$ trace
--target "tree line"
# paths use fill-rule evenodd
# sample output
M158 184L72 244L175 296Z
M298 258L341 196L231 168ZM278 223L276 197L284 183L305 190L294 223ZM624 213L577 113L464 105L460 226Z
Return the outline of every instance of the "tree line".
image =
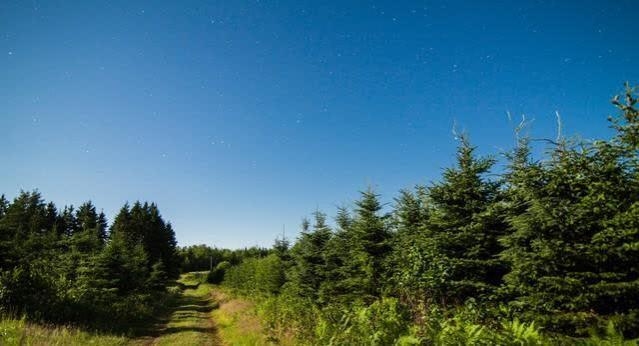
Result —
M180 258L180 268L183 273L190 272L195 272L208 271L213 268L217 267L220 263L225 262L231 265L237 265L245 258L263 257L269 254L269 249L255 246L247 248L233 250L208 246L204 244L181 247L178 248L178 254Z
M170 223L164 221L156 204L136 202L132 205L126 204L121 208L110 227L103 212L98 212L91 201L84 203L77 208L66 206L60 210L51 202L45 203L40 193L23 191L12 201L7 200L3 194L0 198L0 315L24 315L32 319L54 322L87 324L93 327L117 328L146 318L153 314L154 303L161 297L169 280L177 278L180 264L174 232Z
M338 208L334 227L329 227L326 214L316 210L312 220L303 220L300 236L291 247L285 239L279 239L267 257L246 259L237 265L214 269L218 276L222 270L223 284L241 292L262 293L263 311L269 311L273 333L292 330L311 343L352 344L435 343L442 338L451 344L478 343L521 344L528 338L542 338L539 334L570 337L621 333L630 339L639 336L639 117L636 88L627 87L625 93L612 101L620 114L609 119L614 133L610 139L588 141L562 137L548 141L542 158L532 155L533 139L516 130L516 146L506 154L507 168L495 174L496 158L479 156L467 136L461 136L454 166L444 170L440 180L429 185L400 191L390 212L386 212L378 195L371 189L364 191L352 207Z

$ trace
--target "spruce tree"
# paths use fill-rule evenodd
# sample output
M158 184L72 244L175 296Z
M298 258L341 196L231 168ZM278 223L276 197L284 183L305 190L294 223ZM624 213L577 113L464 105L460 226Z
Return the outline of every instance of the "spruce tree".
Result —
M6 198L4 194L3 194L1 195L0 196L0 219L5 215L9 202Z
M314 213L314 221L313 229L309 232L309 224L306 219L303 223L303 229L301 234L291 252L293 263L289 273L290 285L294 292L300 296L316 301L318 297L318 293L320 286L326 277L326 266L324 254L328 243L331 238L331 230L326 223L326 215L318 211Z
M323 303L338 302L348 302L350 290L348 279L350 274L350 269L347 264L349 261L349 241L353 220L347 207L338 207L338 211L335 219L337 226L333 235L327 243L323 254L325 266L325 279L320 285L318 297L318 301Z
M457 163L455 167L446 169L443 175L443 181L432 185L428 192L430 211L425 229L424 256L423 260L427 268L424 282L429 296L441 302L461 303L467 298L488 298L500 283L505 270L505 264L497 257L502 249L498 242L499 238L505 234L506 226L500 211L500 183L487 180L485 176L494 164L493 158L479 158L474 155L475 147L471 146L466 137L462 136L460 145L457 152Z
M141 244L148 257L148 270L150 271L153 264L161 260L166 270L167 275L171 278L177 278L179 274L180 266L177 250L177 243L173 229L170 223L166 223L161 216L159 210L155 204L143 203L136 201L130 209L127 203L120 211L114 220L110 234L111 238L116 237L120 237L129 244Z
M165 289L168 281L168 277L165 266L161 260L157 261L159 262L154 263L151 269L146 285L150 289L160 291Z
M97 237L99 241L102 245L106 244L106 242L108 239L107 229L108 227L108 222L106 216L103 211L101 211L98 216L97 227L96 229L97 233Z
M140 291L144 290L149 277L148 260L146 253L142 245L138 243L131 244L121 235L116 233L105 248L95 260L94 271L90 274L89 278L95 278L97 283L101 285L100 289L105 289L114 292L119 296L123 296L135 291Z
M273 250L278 257L280 257L284 263L288 263L290 260L290 242L283 234L281 238L279 238L279 237L275 239L273 246Z
M509 176L513 192L525 205L524 211L509 218L513 233L502 240L507 247L502 256L512 265L512 270L506 277L507 288L516 298L510 305L529 318L538 320L548 327L558 331L581 334L595 323L611 318L619 321L627 336L637 335L639 304L639 274L636 246L639 242L639 232L637 228L637 202L639 198L634 130L637 125L637 117L632 115L634 99L626 97L627 103L620 107L623 115L612 122L618 131L616 137L609 141L584 142L563 140L552 149L549 160L535 165L515 166Z
M425 248L425 226L428 219L427 194L426 188L422 186L417 186L414 192L409 190L401 190L400 195L395 201L394 216L395 233L392 243L393 249L388 264L390 273L392 273L391 282L391 290L414 308L424 298L425 292L424 282L427 269L426 257L424 253Z
M51 231L51 226L48 222L49 218L47 208L39 192L35 191L31 192L22 191L7 207L4 216L0 221L0 250L3 256L0 260L0 269L7 268L11 268L21 263L27 263L41 256L50 249L55 241L55 236L48 233Z
M51 216L55 206L45 204L39 192L35 191L29 192L22 191L12 202L7 205L3 216L0 220L0 309L7 311L22 311L33 315L37 314L50 313L57 305L56 274L53 270L55 262L57 234L52 230L56 218Z
M180 259L178 255L177 248L177 242L174 230L173 229L172 225L169 221L161 230L162 234L162 242L161 259L166 269L167 274L170 279L178 279L180 272Z
M75 218L76 222L71 241L76 250L82 253L92 253L101 249L104 245L103 234L104 230L103 230L105 219L101 220L93 203L89 201L84 203L77 209Z
M70 237L74 234L75 230L79 229L78 221L76 217L76 213L73 205L65 206L59 218L58 224L58 228L57 232L62 236Z
M367 303L379 296L386 281L386 272L384 264L391 248L390 240L391 236L387 222L387 215L381 215L382 204L379 202L378 195L370 188L361 193L361 199L355 202L355 216L345 235L347 247L347 255L344 259L344 263L347 274L342 284L348 289L350 298L361 299Z

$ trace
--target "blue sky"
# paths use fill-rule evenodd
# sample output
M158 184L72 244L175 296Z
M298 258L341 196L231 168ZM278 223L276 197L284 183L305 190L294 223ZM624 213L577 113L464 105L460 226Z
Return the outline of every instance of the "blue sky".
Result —
M352 202L369 183L381 193L383 201L390 203L399 189L438 179L442 169L453 162L456 143L451 133L453 125L466 130L482 154L496 154L512 146L513 134L505 112L534 119L530 132L536 137L555 137L555 110L561 113L565 133L591 138L608 136L606 116L615 112L608 102L626 81L639 84L639 51L633 30L636 6L632 1L444 1L439 2L367 1L173 1L45 2L35 0L0 2L0 192L12 198L21 190L39 189L47 200L76 205L89 198L111 218L124 201L144 200L157 201L165 217L174 223L180 245L203 243L224 247L269 245L285 224L288 236L295 236L301 218L318 208L334 215L336 205Z

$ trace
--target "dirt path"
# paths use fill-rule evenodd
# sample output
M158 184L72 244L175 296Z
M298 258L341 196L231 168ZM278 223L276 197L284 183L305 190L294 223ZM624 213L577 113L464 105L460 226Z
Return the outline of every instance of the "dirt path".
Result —
M211 312L218 307L212 296L212 287L207 284L201 284L199 285L193 285L183 291L182 294L176 302L169 320L161 323L154 332L147 336L133 340L131 345L222 345L217 328L212 318Z

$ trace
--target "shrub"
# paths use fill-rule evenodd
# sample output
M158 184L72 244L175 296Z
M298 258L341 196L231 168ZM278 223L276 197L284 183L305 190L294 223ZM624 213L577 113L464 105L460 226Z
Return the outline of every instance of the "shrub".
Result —
M231 267L231 263L227 261L222 261L214 268L209 272L207 278L207 282L214 284L220 284L224 279L225 272Z

